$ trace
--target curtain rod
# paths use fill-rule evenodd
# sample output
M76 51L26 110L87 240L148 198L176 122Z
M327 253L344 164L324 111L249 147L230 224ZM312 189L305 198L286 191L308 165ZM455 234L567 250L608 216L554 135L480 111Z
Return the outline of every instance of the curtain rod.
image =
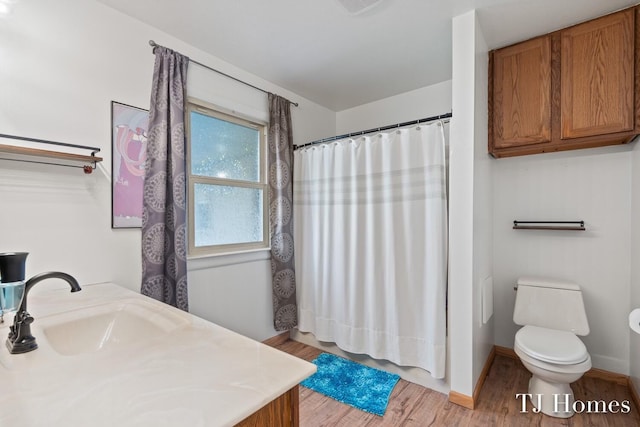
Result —
M358 136L381 131L397 128L429 122L438 120L447 119L452 117L452 112L421 119L385 126L351 133L322 139L296 146L294 150L300 149L312 145L324 143L352 137L353 136Z
M272 94L270 92L251 84L237 78L218 70L208 66L204 64L189 58L189 61L209 70L217 73L233 80L240 83L262 92L266 94ZM153 47L152 52L154 52L156 47L165 47L158 44L154 40L149 40L149 45ZM286 100L291 104L298 107L299 103L293 102L294 101Z

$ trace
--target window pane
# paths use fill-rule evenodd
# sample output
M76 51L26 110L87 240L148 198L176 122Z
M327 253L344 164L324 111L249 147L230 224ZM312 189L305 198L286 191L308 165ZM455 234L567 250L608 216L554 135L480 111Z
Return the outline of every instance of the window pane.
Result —
M258 130L195 112L191 111L190 117L191 149L191 173L195 175L259 182L260 148L260 135Z
M263 191L259 189L226 186L195 183L194 192L194 226L195 234L194 243L195 247L230 244L257 242L261 242L263 238Z

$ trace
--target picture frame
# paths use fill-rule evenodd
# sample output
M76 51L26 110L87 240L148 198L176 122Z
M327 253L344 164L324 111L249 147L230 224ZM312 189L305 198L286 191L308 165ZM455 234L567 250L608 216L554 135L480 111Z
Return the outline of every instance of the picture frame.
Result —
M142 213L144 170L148 132L149 111L144 109L115 101L111 101L112 171L112 228L142 228Z

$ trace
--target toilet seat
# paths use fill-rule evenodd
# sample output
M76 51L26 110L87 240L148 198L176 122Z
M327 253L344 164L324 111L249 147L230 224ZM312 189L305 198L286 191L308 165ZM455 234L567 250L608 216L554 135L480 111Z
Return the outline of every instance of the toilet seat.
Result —
M515 338L515 347L516 347L531 358L556 365L572 365L579 364L591 358L590 357L584 344L576 335L570 332L526 325L517 332Z

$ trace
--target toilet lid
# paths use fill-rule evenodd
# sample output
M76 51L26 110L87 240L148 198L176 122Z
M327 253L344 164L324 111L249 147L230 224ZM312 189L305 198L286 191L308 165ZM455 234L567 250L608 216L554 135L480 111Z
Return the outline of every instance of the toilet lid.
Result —
M588 352L583 342L573 333L566 331L556 330L528 325L520 329L516 334L515 339L515 343L520 349L533 358L550 363L559 364L573 364L582 362L588 358Z

